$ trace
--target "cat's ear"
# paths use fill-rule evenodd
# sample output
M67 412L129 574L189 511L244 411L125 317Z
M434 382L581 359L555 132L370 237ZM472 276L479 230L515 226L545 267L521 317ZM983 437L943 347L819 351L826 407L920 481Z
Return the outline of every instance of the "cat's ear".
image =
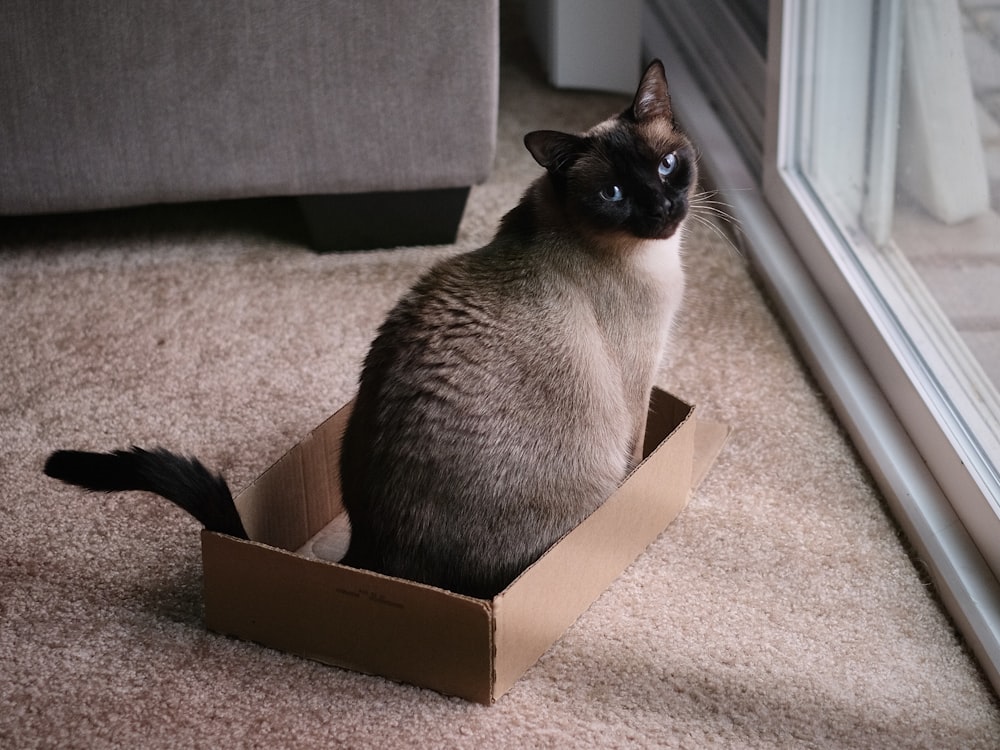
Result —
M556 131L544 130L529 132L524 138L524 144L537 162L551 173L558 174L564 171L576 158L581 152L584 142L581 137Z
M642 121L647 119L665 117L669 119L673 117L669 93L664 68L660 60L655 59L648 66L642 78L634 98L631 111L636 121Z

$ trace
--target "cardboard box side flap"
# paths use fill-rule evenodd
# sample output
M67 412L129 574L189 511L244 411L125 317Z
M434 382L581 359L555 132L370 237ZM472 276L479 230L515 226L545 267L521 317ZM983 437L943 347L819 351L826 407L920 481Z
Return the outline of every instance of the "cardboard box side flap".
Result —
M206 624L210 629L319 661L422 686L483 703L489 703L493 653L493 622L489 602L457 596L441 590L307 558L259 544L205 531L202 535Z
M287 550L296 550L332 519L343 511L340 495L339 470L340 443L354 402L350 402L336 412L289 451L234 499L251 540Z
M651 413L647 426L648 443L658 447L603 505L565 537L494 600L497 645L493 697L498 698L530 667L684 508L689 494L696 425L691 407L681 402L666 405L661 397L661 408Z

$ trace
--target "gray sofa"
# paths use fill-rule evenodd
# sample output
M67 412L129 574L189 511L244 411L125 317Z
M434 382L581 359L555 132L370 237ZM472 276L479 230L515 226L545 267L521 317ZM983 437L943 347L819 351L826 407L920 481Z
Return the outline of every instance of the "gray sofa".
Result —
M0 4L0 215L71 212L149 204L270 196L297 196L319 247L327 249L452 241L469 187L488 177L495 148L498 75L498 0L220 0L195 2L111 0L6 0Z

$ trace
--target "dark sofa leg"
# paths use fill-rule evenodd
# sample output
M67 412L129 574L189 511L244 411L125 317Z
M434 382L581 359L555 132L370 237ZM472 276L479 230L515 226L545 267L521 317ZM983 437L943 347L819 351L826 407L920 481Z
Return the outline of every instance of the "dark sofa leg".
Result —
M469 187L415 191L366 193L362 194L299 196L298 201L308 229L312 248L320 252L387 248L400 246L449 244L455 241L470 188Z

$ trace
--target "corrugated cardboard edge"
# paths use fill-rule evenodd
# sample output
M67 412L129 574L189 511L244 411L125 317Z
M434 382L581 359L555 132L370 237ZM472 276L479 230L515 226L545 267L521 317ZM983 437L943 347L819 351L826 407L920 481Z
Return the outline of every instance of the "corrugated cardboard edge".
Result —
M697 490L708 473L732 433L732 429L726 424L710 420L697 419L696 424L694 451L692 465L691 493Z

